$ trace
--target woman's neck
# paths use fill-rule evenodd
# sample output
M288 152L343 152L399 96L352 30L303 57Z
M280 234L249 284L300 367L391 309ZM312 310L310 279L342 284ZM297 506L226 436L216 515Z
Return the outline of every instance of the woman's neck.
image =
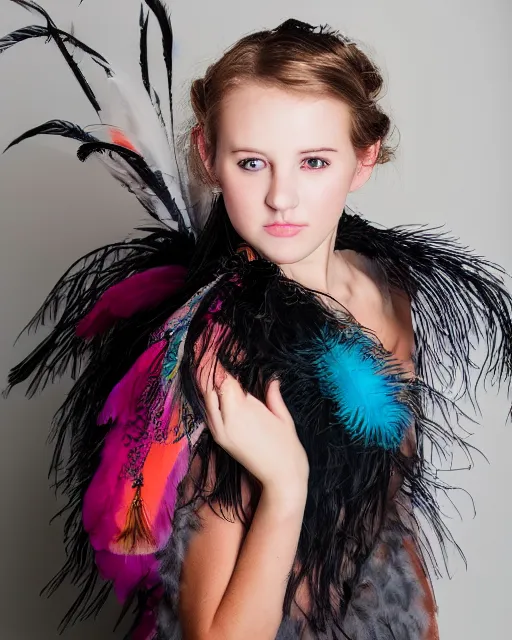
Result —
M354 294L354 290L357 278L357 271L347 256L351 252L341 251L334 251L336 236L334 232L315 252L302 261L294 264L280 265L281 270L289 278L308 288L332 297L343 306L347 306Z

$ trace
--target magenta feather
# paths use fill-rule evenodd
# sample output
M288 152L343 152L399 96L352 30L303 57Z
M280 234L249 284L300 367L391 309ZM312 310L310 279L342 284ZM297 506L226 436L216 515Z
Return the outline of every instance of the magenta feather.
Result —
M180 265L172 265L168 266L155 267L133 275L108 289L99 299L92 309L78 324L76 330L77 335L86 339L105 332L114 325L117 320L131 317L138 312L155 306L181 288L185 280L187 269Z
M131 448L128 444L130 440L130 428L137 429L140 398L147 387L151 377L159 374L167 344L167 340L161 340L150 347L141 355L129 371L111 392L98 418L98 424L107 424L110 420L114 425L106 437L100 464L85 494L83 504L83 520L85 529L89 532L92 546L97 550L108 548L109 542L120 532L115 530L114 520L112 516L121 500ZM143 410L148 411L150 407L144 406Z

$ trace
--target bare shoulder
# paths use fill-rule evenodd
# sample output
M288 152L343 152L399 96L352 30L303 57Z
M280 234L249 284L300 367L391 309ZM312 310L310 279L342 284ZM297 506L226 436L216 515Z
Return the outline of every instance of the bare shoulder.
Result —
M367 257L354 251L346 251L346 257L350 262L368 282L371 282L373 286L365 287L365 301L369 297L370 311L374 313L377 309L381 314L382 320L380 327L376 332L386 347L400 360L409 364L414 350L414 338L413 319L410 299L407 293L402 289L391 285L385 271L379 264ZM362 317L362 324L366 324Z

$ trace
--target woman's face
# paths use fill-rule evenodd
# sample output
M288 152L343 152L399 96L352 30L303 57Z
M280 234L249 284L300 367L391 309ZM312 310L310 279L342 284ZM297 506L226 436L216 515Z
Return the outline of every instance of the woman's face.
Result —
M306 95L248 82L231 91L221 105L216 154L212 170L222 189L226 208L233 227L243 239L263 256L277 264L295 264L313 256L332 242L348 194L363 184L369 177L372 167L364 164L358 158L350 140L351 119L348 106L340 100L331 97Z

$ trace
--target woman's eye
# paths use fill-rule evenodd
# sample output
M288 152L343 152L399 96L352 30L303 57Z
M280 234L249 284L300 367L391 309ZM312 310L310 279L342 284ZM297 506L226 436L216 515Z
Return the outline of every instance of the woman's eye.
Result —
M322 169L330 164L326 161L320 158L309 158L305 160L305 164L306 163L308 168L313 170Z
M263 160L255 158L251 158L247 159L244 159L237 164L242 168L248 171L257 171L264 168L265 164Z

